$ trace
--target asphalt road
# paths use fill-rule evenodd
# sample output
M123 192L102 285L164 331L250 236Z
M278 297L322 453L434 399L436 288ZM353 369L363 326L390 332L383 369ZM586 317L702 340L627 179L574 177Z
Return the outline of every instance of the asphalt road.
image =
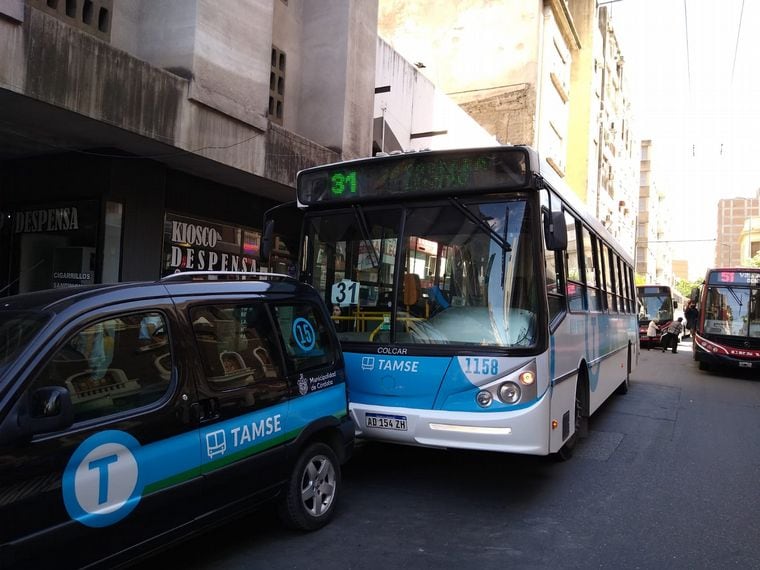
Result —
M344 492L335 521L317 533L296 533L282 529L269 509L221 527L146 562L144 568L227 569L375 568L379 569L468 568L759 568L760 562L760 381L747 374L718 374L699 371L687 339L676 354L644 350L628 395L614 397L590 420L590 432L569 462L559 463L543 458L500 454L446 451L374 444L362 446L344 470Z

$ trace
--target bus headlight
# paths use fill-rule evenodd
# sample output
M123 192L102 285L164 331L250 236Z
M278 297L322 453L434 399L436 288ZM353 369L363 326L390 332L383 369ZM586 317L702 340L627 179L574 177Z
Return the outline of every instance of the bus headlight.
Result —
M484 408L502 405L511 406L517 404L523 404L535 401L537 397L538 387L537 369L535 359L527 363L507 371L504 373L477 387L475 398L479 407Z
M476 397L476 401L478 405L484 408L489 407L493 400L493 398L490 392L486 390L482 390L477 393Z
M504 382L499 388L498 393L499 399L503 402L507 404L512 404L518 402L520 399L521 394L521 390L519 386L512 382Z

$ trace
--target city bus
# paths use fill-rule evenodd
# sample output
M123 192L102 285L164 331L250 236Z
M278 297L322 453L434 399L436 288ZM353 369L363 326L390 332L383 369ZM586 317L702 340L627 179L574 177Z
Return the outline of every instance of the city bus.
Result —
M493 148L412 152L336 163L300 171L297 177L297 206L303 211L298 276L315 287L332 309L333 320L345 354L350 410L361 438L415 445L570 457L577 441L587 431L587 420L615 391L626 393L639 353L632 258L597 220L591 217L550 166L528 147L504 146ZM275 217L266 220L262 252L269 250Z
M678 292L669 286L663 285L642 285L636 287L638 311L639 337L641 346L649 348L660 345L661 339L667 328L677 316L683 316L683 309L679 311L681 315L676 315L676 310L683 305L676 299L684 297ZM655 337L649 338L648 333L648 325L653 319L657 326L657 333Z
M715 268L707 271L704 283L700 290L699 314L697 330L693 340L693 356L702 371L712 368L737 368L760 369L760 268Z

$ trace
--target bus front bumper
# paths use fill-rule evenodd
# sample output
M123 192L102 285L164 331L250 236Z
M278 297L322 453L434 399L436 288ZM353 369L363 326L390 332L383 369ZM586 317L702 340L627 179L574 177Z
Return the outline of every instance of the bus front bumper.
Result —
M694 356L694 360L698 361L717 368L723 367L728 368L755 370L760 368L760 358L745 358L735 355L730 355L715 353L711 352L700 346L700 341L708 347L711 346L703 340L697 337L693 346Z
M506 412L458 412L377 406L351 402L349 409L357 427L356 436L362 438L403 444L458 449L466 449L540 455L547 455L549 451L550 429L550 391L547 391L538 402L527 408Z

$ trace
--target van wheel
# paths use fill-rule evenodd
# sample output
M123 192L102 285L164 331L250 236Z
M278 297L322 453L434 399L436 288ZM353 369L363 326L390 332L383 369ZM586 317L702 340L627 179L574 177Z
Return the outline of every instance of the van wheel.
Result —
M581 391L584 383L579 380L576 389L574 413L574 432L567 440L555 455L555 459L559 461L566 461L572 458L575 448L579 439L586 436L588 430L587 423L588 419L583 414L583 403Z
M290 528L305 530L315 530L327 524L333 516L341 484L340 465L334 452L329 446L323 443L313 443L302 452L288 481L285 494L279 506L279 514L284 524Z

